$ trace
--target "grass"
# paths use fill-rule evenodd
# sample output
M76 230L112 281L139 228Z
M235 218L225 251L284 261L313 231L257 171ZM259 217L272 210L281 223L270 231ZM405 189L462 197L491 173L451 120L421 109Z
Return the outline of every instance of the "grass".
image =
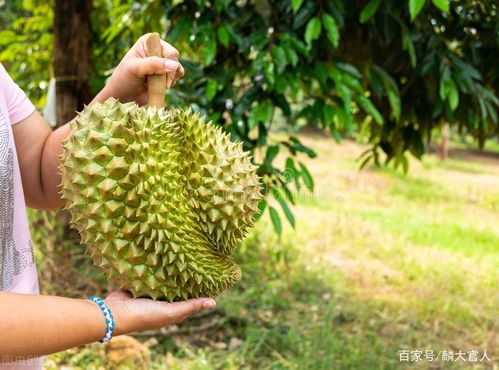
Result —
M237 253L243 272L243 280L217 300L227 313L225 324L218 330L194 335L146 342L150 356L149 366L153 368L184 369L394 369L405 368L399 360L399 350L432 350L436 355L443 350L487 352L492 361L473 363L476 368L497 368L499 357L499 211L499 160L483 159L478 155L454 158L444 163L429 155L421 162L412 161L410 173L406 175L387 169L356 170L355 158L364 149L351 141L336 145L327 138L303 137L304 142L312 144L319 154L318 160L305 160L316 181L315 194L297 194L298 205L293 208L298 225L295 230L286 224L281 239L273 233L267 214ZM46 366L54 369L63 365L88 369L109 366L108 356L98 345L91 345L49 357ZM410 363L411 368L466 369L471 363L441 361ZM137 368L123 359L113 367Z

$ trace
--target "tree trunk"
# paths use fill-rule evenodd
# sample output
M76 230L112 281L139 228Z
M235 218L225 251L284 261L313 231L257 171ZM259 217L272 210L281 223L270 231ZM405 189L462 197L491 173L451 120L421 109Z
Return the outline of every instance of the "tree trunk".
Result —
M439 152L441 161L442 160L444 160L448 157L449 141L450 131L448 122L442 127L441 136L441 141L440 148Z
M91 33L90 16L92 0L55 0L55 7L54 32L55 37L54 62L54 72L56 83L57 127L61 126L73 119L76 111L82 110L84 104L89 103L90 97L88 79L90 67L90 51Z

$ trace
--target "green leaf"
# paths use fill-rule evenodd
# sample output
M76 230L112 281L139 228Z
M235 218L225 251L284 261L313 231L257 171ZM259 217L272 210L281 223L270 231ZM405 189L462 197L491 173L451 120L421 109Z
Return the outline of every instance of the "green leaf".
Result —
M409 169L409 163L407 158L405 154L402 154L401 157L402 164L404 172L405 173L407 173Z
M484 102L488 112L488 115L491 119L493 123L497 123L498 121L498 119L496 109L495 107L490 100L485 100Z
M333 124L333 119L335 114L335 110L333 106L326 104L325 104L323 108L323 115L324 125L327 126L331 125L332 122Z
M294 97L298 96L298 95L300 91L300 79L295 75L289 76L288 74L288 79L289 87L291 90L292 94Z
M295 14L299 9L301 6L303 2L303 0L292 0L292 9Z
M351 105L352 95L351 90L344 84L342 83L336 86L341 93L341 97L344 103L345 110L349 110L348 111L351 109Z
M432 0L433 4L440 9L445 12L449 12L449 5L448 0Z
M411 63L412 66L415 67L417 63L416 53L414 45L412 41L411 35L406 31L404 31L402 35L403 49L408 51L410 57Z
M204 60L204 64L206 65L210 65L213 61L216 55L217 47L216 39L212 36L207 42L204 47L204 56L203 54Z
M306 44L302 41L294 37L291 37L290 41L292 46L295 51L303 55L307 55L308 54L308 50Z
M285 167L285 171L283 174L285 183L287 184L293 181L295 182L295 187L299 190L301 186L299 179L299 173L295 166L293 158L289 157L286 160Z
M310 158L315 158L317 157L317 153L313 150L310 148L305 146L295 137L290 137L290 139L293 144L292 149L306 154Z
M365 96L357 95L356 99L366 112L369 112L377 124L381 125L385 122L381 114L368 98L364 97Z
M283 48L278 46L274 46L272 49L272 53L273 59L277 68L277 72L280 74L284 70L287 63L287 62L286 54Z
M269 206L269 211L272 223L275 230L279 236L282 234L282 226L280 218L277 212L274 207Z
M285 195L289 201L290 202L294 205L295 203L293 194L289 189L285 183L281 184L281 187Z
M217 31L217 35L219 40L224 47L228 47L230 39L230 36L226 28L222 25L223 26L218 27Z
M361 170L365 168L369 162L373 159L373 153L375 151L371 148L370 148L366 150L357 158L357 161L363 160L359 166L360 171Z
M313 72L316 77L320 82L322 85L326 84L330 68L327 64L320 61L317 61L313 67Z
M273 112L273 108L272 103L270 100L266 99L259 105L260 109L258 112L258 119L263 123L268 123L271 121Z
M265 77L269 85L274 85L275 81L274 64L275 63L269 62L268 61L264 63L264 67L263 69Z
M318 5L316 1L304 1L304 3L294 16L292 20L292 28L297 29L301 28L313 15L317 13L317 7Z
M256 107L251 110L251 111L248 118L248 130L250 131L254 129L254 128L258 126L258 121L256 109L257 109Z
M285 78L281 75L277 74L279 75L276 75L276 79L275 88L276 92L280 94L284 94L286 90L287 86L287 82Z
M10 30L1 30L0 33L0 45L7 45L12 42L14 42L17 40L16 35L16 33Z
M310 190L308 191L313 191L314 187L314 182L312 177L305 165L301 162L299 162L299 164L301 171L301 176L305 184L305 186Z
M357 68L351 64L340 62L334 62L333 65L337 67L339 69L350 74L355 77L362 80L363 76Z
M394 117L397 121L400 119L401 111L401 104L400 97L397 91L392 90L388 90L387 93L390 104L392 108L392 110Z
M397 121L400 119L401 111L401 103L397 84L393 78L384 70L378 66L374 66L373 69L381 78L391 106L393 115Z
M330 14L324 13L322 16L322 22L326 31L326 34L328 38L333 47L337 48L339 43L340 36L336 22L332 16Z
M249 117L248 125L250 131L257 126L260 121L265 124L270 122L272 118L273 112L273 107L271 102L268 98L255 106L251 111Z
M346 85L352 88L358 92L363 93L365 92L365 90L362 86L360 81L356 78L348 74L343 74L341 79Z
M334 139L336 143L340 143L341 141L341 136L337 129L335 125L331 125L330 127L330 131L331 135Z
M448 86L450 80L451 80L449 68L446 65L441 74L439 88L439 95L442 101L445 101L448 95L449 90L447 86Z
M294 216L288 206L287 203L280 193L277 188L272 188L271 191L273 196L279 203L286 217L294 229L295 227L295 220Z
M422 9L424 5L426 0L409 0L409 9L411 17L411 20L414 20L420 12Z
M290 47L285 47L287 48L283 48L285 52L287 59L293 66L296 66L298 62L298 56L295 50Z
M258 207L259 213L255 214L254 219L256 221L260 219L267 205L267 201L264 199L263 199L258 203Z
M446 87L447 89L447 95L449 103L449 105L452 111L453 111L457 108L459 101L459 93L457 87L455 83L452 79L449 79Z
M369 69L370 86L371 86L373 91L376 96L381 96L383 93L383 85L381 77L376 71L374 67Z
M264 161L266 164L270 165L275 158L279 152L279 146L277 145L272 145L267 148L267 150L266 155Z
M321 23L319 19L320 18L315 17L311 19L310 19L306 27L305 34L305 41L309 47L310 49L312 41L316 40L319 36L321 31Z
M336 111L337 119L339 123L345 125L343 126L348 126L351 124L352 118L350 114L350 108L347 112L344 108L345 107L339 107Z
M230 36L230 38L236 45L241 46L244 42L244 37L239 34L236 31L232 25L233 24L226 24L226 29Z
M381 2L381 0L370 0L367 4L362 10L359 19L360 19L360 23L364 23L366 22L374 16Z
M215 96L217 92L218 84L219 83L215 80L211 80L207 83L206 88L206 97L208 101L211 101Z
M289 208L286 201L283 199L281 199L280 203L284 213L286 216L292 227L295 228L295 219L293 214Z
M484 99L481 95L478 95L477 97L477 101L479 102L481 117L483 121L485 121L487 117L488 114Z

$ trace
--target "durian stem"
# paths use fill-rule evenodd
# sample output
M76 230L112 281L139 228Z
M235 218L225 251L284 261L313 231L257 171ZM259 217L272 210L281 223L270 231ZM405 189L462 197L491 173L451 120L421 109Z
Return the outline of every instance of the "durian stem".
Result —
M158 108L158 109L164 106L164 96L167 86L166 75L160 75L155 74L151 75L148 75L147 79L148 101L148 105ZM146 44L147 52L149 56L154 56L163 57L161 45L160 38L158 33L151 33L147 39Z

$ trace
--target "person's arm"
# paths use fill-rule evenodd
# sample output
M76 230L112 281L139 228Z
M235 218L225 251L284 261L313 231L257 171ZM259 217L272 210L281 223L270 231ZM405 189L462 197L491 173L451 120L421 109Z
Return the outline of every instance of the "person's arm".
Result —
M0 360L14 356L18 359L45 355L65 350L80 345L91 343L103 338L106 330L104 316L97 304L89 300L64 298L52 296L42 296L0 292ZM119 291L111 294L105 299L105 303L111 308L116 324L113 336L139 331L158 328L183 321L187 316L206 308L213 308L216 304L213 299L200 298L176 303L156 302L146 298L140 299L132 299L125 292Z
M59 192L59 187L61 180L59 169L60 162L59 157L62 152L62 142L70 133L69 123L52 132L51 128L39 113L35 111L26 118L13 126L13 131L17 152L26 202L28 206L40 209L54 209L63 205ZM145 104L147 100L146 79L147 74L175 74L173 85L185 72L178 61L179 53L175 48L163 41L162 46L164 58L154 57L148 57L145 46L145 41L149 35L143 35L124 57L113 73L108 84L104 88L89 105L101 102L113 97L123 102L134 101L140 104Z

